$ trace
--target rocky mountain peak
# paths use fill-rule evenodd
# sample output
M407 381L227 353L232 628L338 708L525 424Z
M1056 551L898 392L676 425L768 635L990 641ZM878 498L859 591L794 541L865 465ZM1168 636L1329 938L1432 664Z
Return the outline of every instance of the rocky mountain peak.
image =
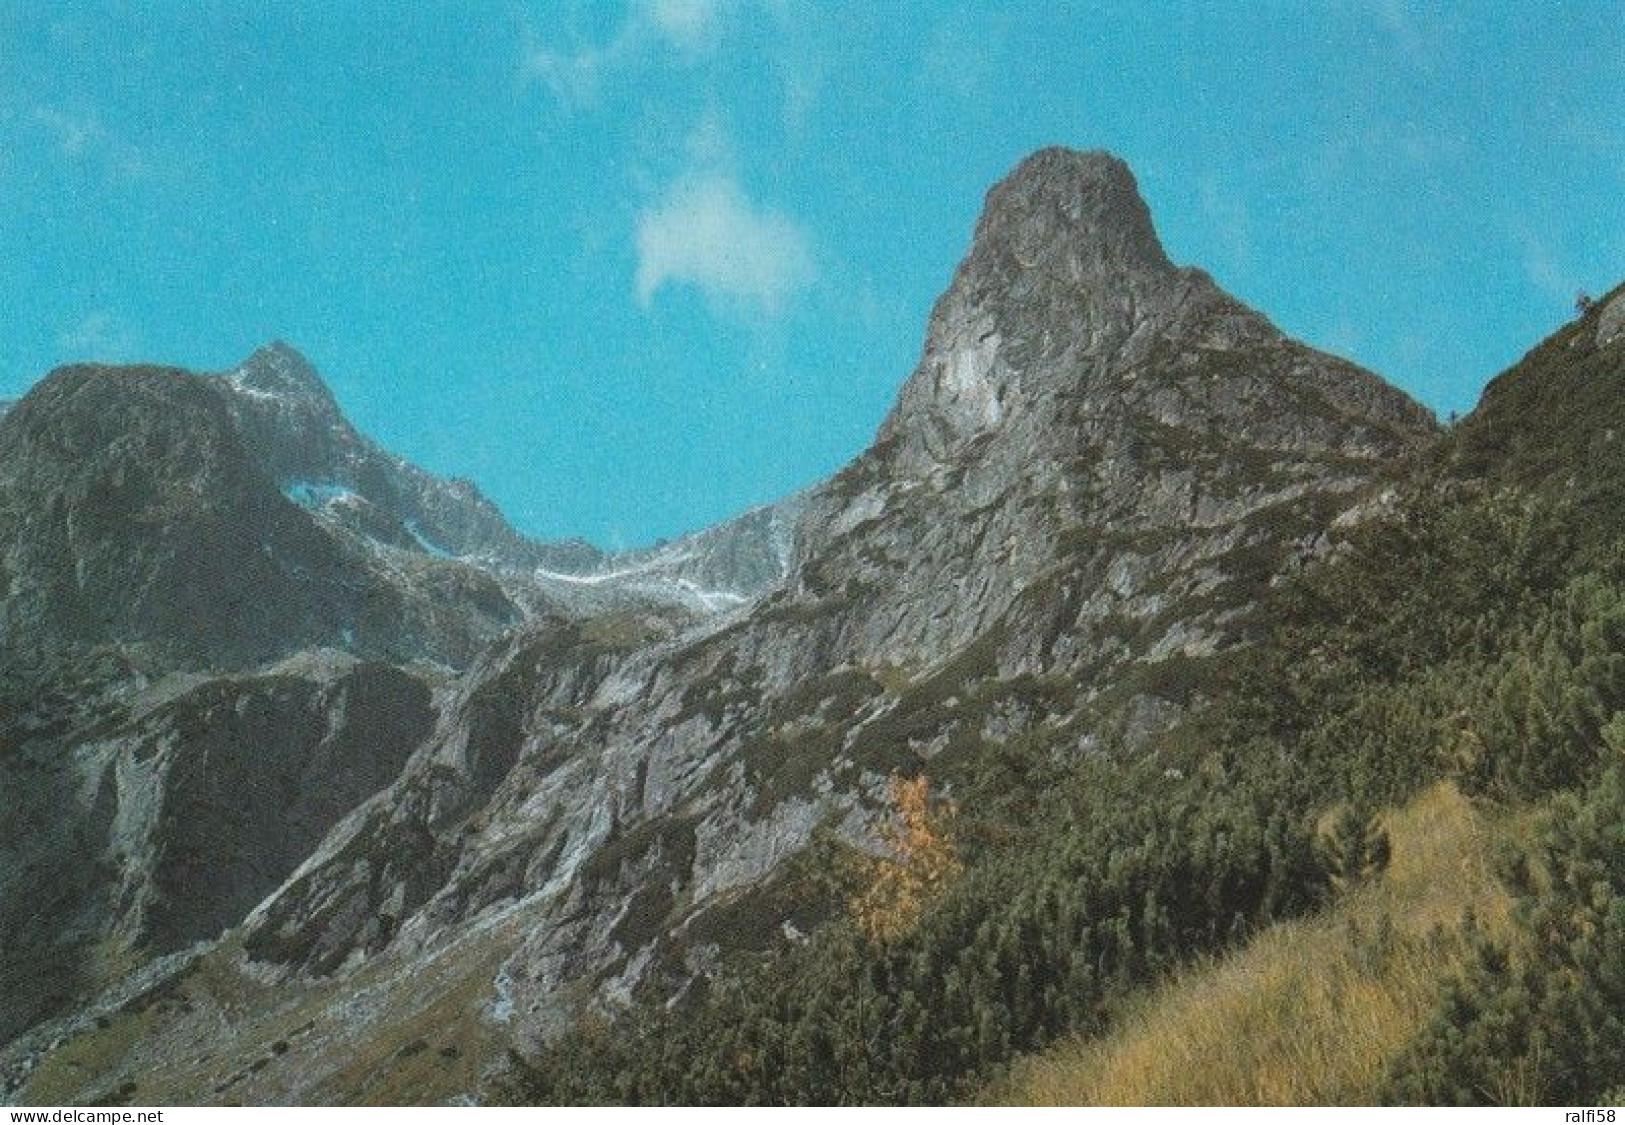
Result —
M142 1017L183 1020L167 1043L227 1038L198 1089L253 1098L263 1082L319 1083L359 1069L373 1040L399 1065L401 1016L453 996L490 1025L468 1036L470 1072L508 1040L528 1048L566 1029L582 1006L696 996L715 968L807 934L797 873L827 829L854 846L873 845L888 776L974 777L1029 744L1055 765L1131 755L1201 701L1231 652L1265 627L1263 590L1331 547L1325 529L1374 501L1435 431L1425 412L1371 374L1287 339L1197 271L1169 264L1130 171L1112 155L1049 149L1026 160L989 193L972 248L932 314L923 355L874 447L835 477L786 502L651 550L617 555L524 539L468 484L442 481L383 450L343 420L302 356L277 343L219 379L169 372L118 385L130 395L153 383L149 413L175 433L119 441L138 404L73 412L46 428L43 389L0 425L0 584L1 660L43 622L71 640L178 639L233 673L96 722L96 745L69 728L38 755L56 774L29 777L27 821L50 822L73 793L92 793L103 810L60 861L14 860L28 894L0 893L0 944L25 923L29 964L58 960L26 1008L0 988L0 1035L58 1009L103 934L139 934L151 953L240 925L207 959L251 986L294 978L337 999L367 980L366 1003L326 1003L288 1044L285 1019L218 1028L213 1007ZM359 667L314 648L459 665L461 675ZM240 793L273 793L278 807L235 812ZM47 381L62 402L87 375ZM83 889L51 885L82 868Z
M258 349L227 376L236 389L245 393L286 398L313 398L336 407L331 392L309 361L296 349L280 339Z
M1057 255L1091 269L1074 277L1078 282L1105 281L1122 273L1168 275L1173 269L1155 232L1149 210L1128 165L1114 155L1100 150L1080 151L1051 146L1028 157L989 192L977 227L973 254L1008 256L1027 269Z
M1085 393L1107 373L1140 367L1156 343L1178 343L1221 322L1224 347L1276 337L1266 320L1224 295L1203 272L1175 267L1166 256L1131 170L1111 153L1048 148L1024 160L988 193L971 249L932 312L923 358L882 430L880 445L897 458L893 469L911 477L928 473L971 443L1023 416L1036 423L1054 412L1042 409L1035 422L1032 407Z

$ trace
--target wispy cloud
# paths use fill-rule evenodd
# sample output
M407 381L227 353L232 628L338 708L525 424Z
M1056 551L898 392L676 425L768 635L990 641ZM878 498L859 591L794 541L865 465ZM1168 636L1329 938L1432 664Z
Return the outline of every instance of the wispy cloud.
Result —
M794 217L749 192L728 130L714 104L685 137L664 127L651 139L665 170L652 176L634 167L633 176L643 203L633 223L636 257L635 296L646 307L664 287L692 286L718 311L774 316L817 279L818 266L808 231ZM789 43L803 23L787 0L636 0L606 40L578 44L570 51L532 44L526 52L525 79L543 85L566 107L591 107L616 79L630 83L641 69L672 60L691 63L721 50L730 17L746 6L770 20L780 42ZM779 67L786 88L785 127L811 110L818 93L818 71L813 68Z
M650 0L646 7L647 17L666 41L682 49L697 51L712 45L719 18L725 7L725 0Z
M1383 125L1334 130L1298 156L1290 158L1301 181L1325 190L1346 182L1352 176L1370 174L1371 169L1385 175L1452 177L1475 159L1475 144L1463 129L1432 125L1415 121L1394 121Z
M120 315L108 309L93 309L77 322L58 334L57 345L64 359L79 361L125 362L138 358L141 351L141 341L133 327Z
M1406 0L1376 0L1373 7L1378 23L1387 33L1403 57L1413 65L1426 65L1431 54L1427 40L1420 28L1411 6Z
M693 284L713 303L768 313L778 312L793 295L816 279L816 265L808 236L801 226L784 214L751 200L734 176L722 170L684 174L638 216L636 236L638 259L636 288L639 300L647 304L664 285Z
M797 145L806 143L810 123L824 99L831 76L833 44L838 33L830 9L817 5L795 3L791 0L769 0L762 6L774 32L773 56L775 69L782 88L780 123L787 138Z
M1006 67L1005 44L1008 34L1003 18L983 16L973 17L962 12L957 12L944 18L933 30L918 65L919 80L930 90L947 94L968 101L983 95Z
M1229 189L1219 175L1209 172L1201 176L1198 183L1200 205L1204 216L1227 255L1232 268L1244 271L1251 267L1255 251L1252 216L1243 194Z
M529 35L522 66L523 79L542 84L561 102L570 106L590 105L598 98L602 84L615 74L629 70L663 53L691 60L714 47L729 0L636 0L612 36L602 43L577 43L566 49L536 43L533 33Z
M1577 276L1563 261L1559 253L1548 240L1533 230L1523 229L1517 235L1521 248L1521 262L1525 276L1532 285L1556 301L1565 302L1573 300L1582 287Z
M70 112L56 107L38 107L33 114L33 121L50 136L59 155L71 161L97 164L108 174L123 178L134 178L146 174L149 165L138 147L106 126L95 111Z

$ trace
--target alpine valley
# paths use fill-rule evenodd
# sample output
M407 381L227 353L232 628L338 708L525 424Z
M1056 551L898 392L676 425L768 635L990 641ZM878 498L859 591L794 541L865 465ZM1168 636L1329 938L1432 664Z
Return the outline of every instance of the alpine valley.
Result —
M1128 167L1106 153L1044 149L990 190L969 251L931 314L922 355L869 450L814 488L677 541L628 553L526 538L468 481L437 479L360 435L300 353L274 342L226 373L83 365L54 370L0 418L0 1085L16 1104L587 1102L1586 1102L1625 1092L1625 438L1625 294L1606 294L1490 385L1476 411L1450 428L1372 373L1290 339L1199 271L1169 262Z

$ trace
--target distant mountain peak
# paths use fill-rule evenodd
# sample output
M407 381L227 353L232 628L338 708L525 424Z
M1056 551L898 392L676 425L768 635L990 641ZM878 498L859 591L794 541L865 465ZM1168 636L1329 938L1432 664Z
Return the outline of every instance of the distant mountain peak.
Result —
M281 340L275 340L257 350L226 376L236 388L247 393L286 397L314 396L328 402L334 401L331 392L313 366L298 350Z

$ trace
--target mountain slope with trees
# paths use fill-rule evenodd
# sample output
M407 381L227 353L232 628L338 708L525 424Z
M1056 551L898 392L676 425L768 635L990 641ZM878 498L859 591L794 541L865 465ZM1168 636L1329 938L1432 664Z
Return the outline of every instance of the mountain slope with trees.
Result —
M1061 1036L1107 1035L1131 1009L1137 991L1195 955L1215 954L1237 940L1274 949L1285 917L1333 910L1389 861L1385 821L1429 786L1452 785L1512 835L1502 880L1456 910L1514 896L1518 906L1493 934L1449 911L1411 941L1451 940L1457 973L1432 1000L1409 978L1409 1021L1359 1062L1364 1082L1338 1091L1349 1100L1574 1102L1598 1098L1622 1083L1617 993L1625 981L1616 930L1625 882L1618 865L1625 716L1625 592L1618 504L1625 479L1605 457L1625 384L1625 343L1596 331L1617 292L1493 383L1482 408L1419 462L1392 512L1346 529L1331 557L1271 592L1261 616L1274 623L1259 644L1234 656L1209 687L1214 704L1164 735L1145 758L1057 775L1042 771L1046 746L1014 746L992 792L958 789L960 809L1022 808L1021 828L964 814L966 872L900 934L866 932L860 917L837 920L795 954L726 982L688 1010L634 1016L580 1032L519 1067L514 1096L565 1101L940 1101L971 1096L1022 1054ZM1210 1068L1233 1064L1254 1092L1265 1046L1231 1027ZM1333 973L1339 934L1315 929L1303 961ZM1407 856L1423 885L1460 878L1449 866ZM1537 404L1590 400L1590 406L1554 422ZM1392 943L1392 914L1367 914L1376 943ZM1238 987L1267 989L1267 972Z
M401 1101L462 1097L572 1102L939 1102L978 1098L1023 1058L1064 1040L1099 1041L1176 975L1356 912L1412 855L1405 810L1455 800L1463 824L1526 825L1554 802L1573 831L1507 837L1539 846L1507 869L1508 925L1473 937L1453 990L1386 1048L1366 1095L1448 1101L1486 1094L1482 1074L1522 1064L1532 1091L1579 1089L1575 1066L1608 1067L1606 1011L1578 1003L1575 978L1612 988L1614 961L1586 941L1611 926L1613 908L1606 862L1610 757L1625 704L1625 528L1613 434L1621 374L1620 293L1609 295L1493 384L1480 410L1449 432L1378 377L1289 339L1202 274L1167 261L1129 170L1109 154L1044 150L991 190L970 251L932 315L922 358L871 449L823 485L715 540L721 571L751 574L756 602L701 615L640 599L535 610L455 671L409 667L387 683L423 707L390 745L359 748L391 776L356 771L349 811L321 806L301 858L202 920L150 910L195 943L0 1054L0 1067L25 1100ZM139 711L68 690L82 714L0 764L43 763L62 748L101 746L119 779L162 745L179 793L203 793L187 763L222 751L175 720L167 685ZM311 682L290 687L264 666L233 673L245 698L271 694L299 717L353 667L301 653L289 667ZM283 506L337 543L358 532L322 501ZM232 768L285 785L254 763L257 737L230 738ZM1538 958L1516 935L1577 917ZM312 725L320 749L354 760L346 731Z

